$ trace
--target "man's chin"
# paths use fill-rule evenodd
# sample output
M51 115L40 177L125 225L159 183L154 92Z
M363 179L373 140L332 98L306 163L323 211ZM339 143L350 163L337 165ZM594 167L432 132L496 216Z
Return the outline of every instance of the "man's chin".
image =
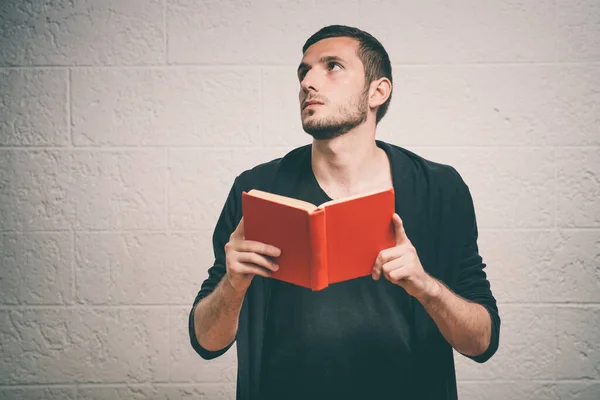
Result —
M348 130L341 129L337 126L315 126L310 124L308 125L304 125L303 128L306 133L310 135L316 140L329 140L337 137L342 135L348 131Z

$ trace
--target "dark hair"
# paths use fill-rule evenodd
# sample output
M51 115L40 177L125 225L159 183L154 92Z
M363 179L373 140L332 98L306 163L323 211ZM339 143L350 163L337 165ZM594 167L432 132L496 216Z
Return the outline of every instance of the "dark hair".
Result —
M365 79L367 87L373 81L382 77L387 77L392 83L392 69L389 57L383 46L378 40L368 33L357 28L340 25L333 25L322 28L307 40L302 49L303 54L313 44L324 39L338 37L347 37L355 39L360 43L357 52L358 57L364 65L365 73ZM379 106L376 116L376 124L380 121L386 113L392 96L392 90L387 100Z

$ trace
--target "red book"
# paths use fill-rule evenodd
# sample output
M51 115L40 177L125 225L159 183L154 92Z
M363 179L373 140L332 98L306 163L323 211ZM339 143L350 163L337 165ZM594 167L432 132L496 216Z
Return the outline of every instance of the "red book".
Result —
M314 291L323 289L330 284L370 275L376 258L380 251L395 246L395 236L392 218L395 211L394 202L394 189L390 188L383 191L364 194L330 201L317 206L307 202L254 189L242 193L242 209L244 221L245 239L258 241L281 248L281 255L274 260L280 265L279 271L272 272L272 278L309 288Z

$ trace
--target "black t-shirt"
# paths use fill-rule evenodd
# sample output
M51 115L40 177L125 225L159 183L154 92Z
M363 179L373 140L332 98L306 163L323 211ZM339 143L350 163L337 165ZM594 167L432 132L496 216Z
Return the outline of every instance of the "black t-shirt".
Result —
M369 276L334 284L321 291L316 291L284 282L273 280L270 298L268 304L262 359L262 367L259 398L264 400L289 399L407 399L413 382L411 353L412 319L411 297L400 287L391 283L383 277L376 281ZM295 197L318 205L331 200L318 184L309 167L296 187Z

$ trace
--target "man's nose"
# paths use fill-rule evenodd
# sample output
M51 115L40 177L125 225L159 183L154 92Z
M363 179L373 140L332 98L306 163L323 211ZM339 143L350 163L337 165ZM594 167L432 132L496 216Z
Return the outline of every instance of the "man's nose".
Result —
M322 75L319 74L317 70L313 69L307 71L301 82L301 87L304 92L307 93L312 90L313 91L319 91L321 87L322 79Z

